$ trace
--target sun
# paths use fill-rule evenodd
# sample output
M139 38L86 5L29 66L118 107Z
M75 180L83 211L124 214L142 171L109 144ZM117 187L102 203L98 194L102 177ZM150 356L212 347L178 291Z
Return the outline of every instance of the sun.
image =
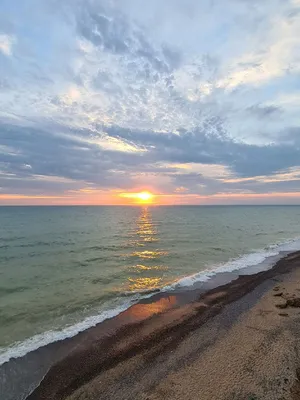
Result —
M153 196L151 193L144 191L146 192L141 192L136 194L136 197L140 200L144 202L150 202L148 201L152 200Z
M122 193L118 196L122 197L132 199L136 201L137 202L146 204L151 203L154 197L154 196L151 192L145 191L141 191L143 192L131 193Z

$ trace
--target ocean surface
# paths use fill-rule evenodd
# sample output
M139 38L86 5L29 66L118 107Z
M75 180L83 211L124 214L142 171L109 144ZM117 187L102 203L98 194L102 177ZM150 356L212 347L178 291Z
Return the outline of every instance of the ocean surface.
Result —
M280 252L300 249L300 206L208 206L142 207L0 207L0 365L14 357L19 357L46 344L71 336L126 309L142 297L149 296L156 290L190 289L195 284L201 284L220 271L234 271L265 262Z

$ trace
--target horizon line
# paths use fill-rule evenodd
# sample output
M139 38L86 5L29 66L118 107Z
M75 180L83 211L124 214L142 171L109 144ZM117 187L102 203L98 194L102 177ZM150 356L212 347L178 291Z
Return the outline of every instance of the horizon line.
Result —
M244 206L254 206L252 207L259 206L281 206L285 207L288 206L295 207L299 207L300 203L298 204L287 204L283 203L275 204L269 203L271 204L152 204L147 204L0 204L0 207L187 207L191 206L196 207L226 207L239 206L243 207Z

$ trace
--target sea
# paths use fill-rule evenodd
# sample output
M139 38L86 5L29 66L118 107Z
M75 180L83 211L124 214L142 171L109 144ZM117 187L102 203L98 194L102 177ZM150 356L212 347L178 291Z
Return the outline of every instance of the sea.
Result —
M0 366L12 358L17 358L50 343L70 337L120 313L143 298L148 297L157 291L190 290L195 286L207 281L220 272L237 271L264 263L265 266L282 252L300 250L300 206L152 206L44 207L0 207Z

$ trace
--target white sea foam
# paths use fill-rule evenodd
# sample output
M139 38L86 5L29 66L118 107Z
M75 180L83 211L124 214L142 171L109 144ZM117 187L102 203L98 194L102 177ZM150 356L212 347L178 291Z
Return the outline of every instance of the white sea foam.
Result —
M97 315L88 317L82 321L61 330L51 330L34 336L22 342L18 342L8 348L2 349L0 347L0 366L11 359L25 356L26 354L39 348L55 342L70 338L83 331L119 314L129 308L133 303L132 301L128 301L119 307L111 310L104 311Z
M211 267L198 273L182 278L169 287L164 288L164 290L175 289L181 287L186 287L191 286L198 282L206 282L218 273L227 272L231 272L254 266L261 264L267 261L268 259L273 260L273 257L279 256L280 252L290 252L300 250L300 238L295 238L290 240L268 246L267 248L256 251L231 260L224 264L211 266Z
M135 296L125 300L122 304L115 308L110 310L103 311L97 315L88 317L72 326L68 326L61 330L51 330L34 336L22 342L19 342L7 348L0 348L0 365L1 365L13 358L23 357L28 353L46 345L72 337L85 330L96 325L105 320L114 317L127 309L141 298L151 297L153 294L141 295L136 294ZM217 265L195 274L183 278L179 280L171 286L167 286L161 291L173 290L180 287L185 287L193 285L197 282L206 282L218 273L223 272L230 272L261 264L269 259L273 261L273 257L278 256L282 252L290 252L300 250L300 238L296 238L288 241L268 246L267 248L239 257L221 265Z

